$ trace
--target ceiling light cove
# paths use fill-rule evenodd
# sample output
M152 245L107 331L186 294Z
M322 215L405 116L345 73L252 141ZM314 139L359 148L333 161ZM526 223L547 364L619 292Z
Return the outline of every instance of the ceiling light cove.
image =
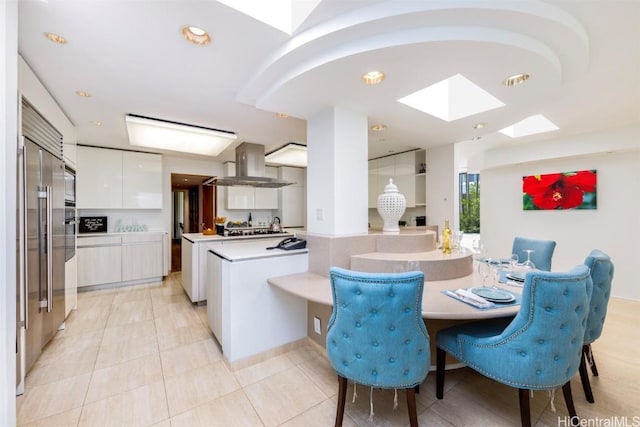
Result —
M129 114L125 116L129 140L131 145L204 155L217 156L229 146L237 137L235 133L186 124L138 116Z
M399 99L398 102L448 122L504 106L503 102L493 96L460 74L453 76L404 97Z
M291 142L269 153L265 157L265 161L269 163L302 167L307 167L307 146L300 144Z
M208 45L211 41L211 37L204 29L194 26L187 25L182 27L181 32L186 40L197 45Z

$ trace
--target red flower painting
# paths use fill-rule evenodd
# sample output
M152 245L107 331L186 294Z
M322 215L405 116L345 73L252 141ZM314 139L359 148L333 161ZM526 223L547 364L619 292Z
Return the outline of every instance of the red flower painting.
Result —
M596 189L597 175L595 170L585 170L580 171L527 176L523 177L523 210L554 210L577 209L596 209L597 204L596 197Z

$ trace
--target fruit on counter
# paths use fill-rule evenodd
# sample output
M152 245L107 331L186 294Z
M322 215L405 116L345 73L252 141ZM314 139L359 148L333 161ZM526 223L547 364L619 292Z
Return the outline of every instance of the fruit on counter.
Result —
M215 220L215 224L224 224L226 220L226 217L216 217Z
M207 228L203 229L203 234L206 235L212 235L216 234L216 231L211 228Z

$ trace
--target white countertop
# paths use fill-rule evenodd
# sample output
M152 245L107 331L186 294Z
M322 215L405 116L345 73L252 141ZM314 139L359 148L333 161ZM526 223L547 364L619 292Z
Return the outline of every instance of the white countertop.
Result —
M223 240L221 241L238 240L263 239L275 238L280 240L287 237L291 237L294 233L287 232L286 232L275 235L273 234L256 235L240 236L221 236L216 234L210 235L205 235L202 233L186 233L182 234L182 238L192 242L208 241L212 241Z
M308 249L302 249L286 251L281 249L267 249L265 248L275 246L282 240L280 237L276 238L271 237L267 239L253 239L236 242L226 245L212 245L209 251L229 261L244 261L254 259L277 257L288 256L308 253ZM221 237L224 239L228 239L228 237ZM250 238L255 236L246 236Z

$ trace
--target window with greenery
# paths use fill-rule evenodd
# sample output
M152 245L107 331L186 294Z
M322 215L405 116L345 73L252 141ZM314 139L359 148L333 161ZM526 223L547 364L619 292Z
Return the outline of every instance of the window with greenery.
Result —
M460 214L460 230L465 233L480 233L480 178L479 174L461 173L459 175Z

